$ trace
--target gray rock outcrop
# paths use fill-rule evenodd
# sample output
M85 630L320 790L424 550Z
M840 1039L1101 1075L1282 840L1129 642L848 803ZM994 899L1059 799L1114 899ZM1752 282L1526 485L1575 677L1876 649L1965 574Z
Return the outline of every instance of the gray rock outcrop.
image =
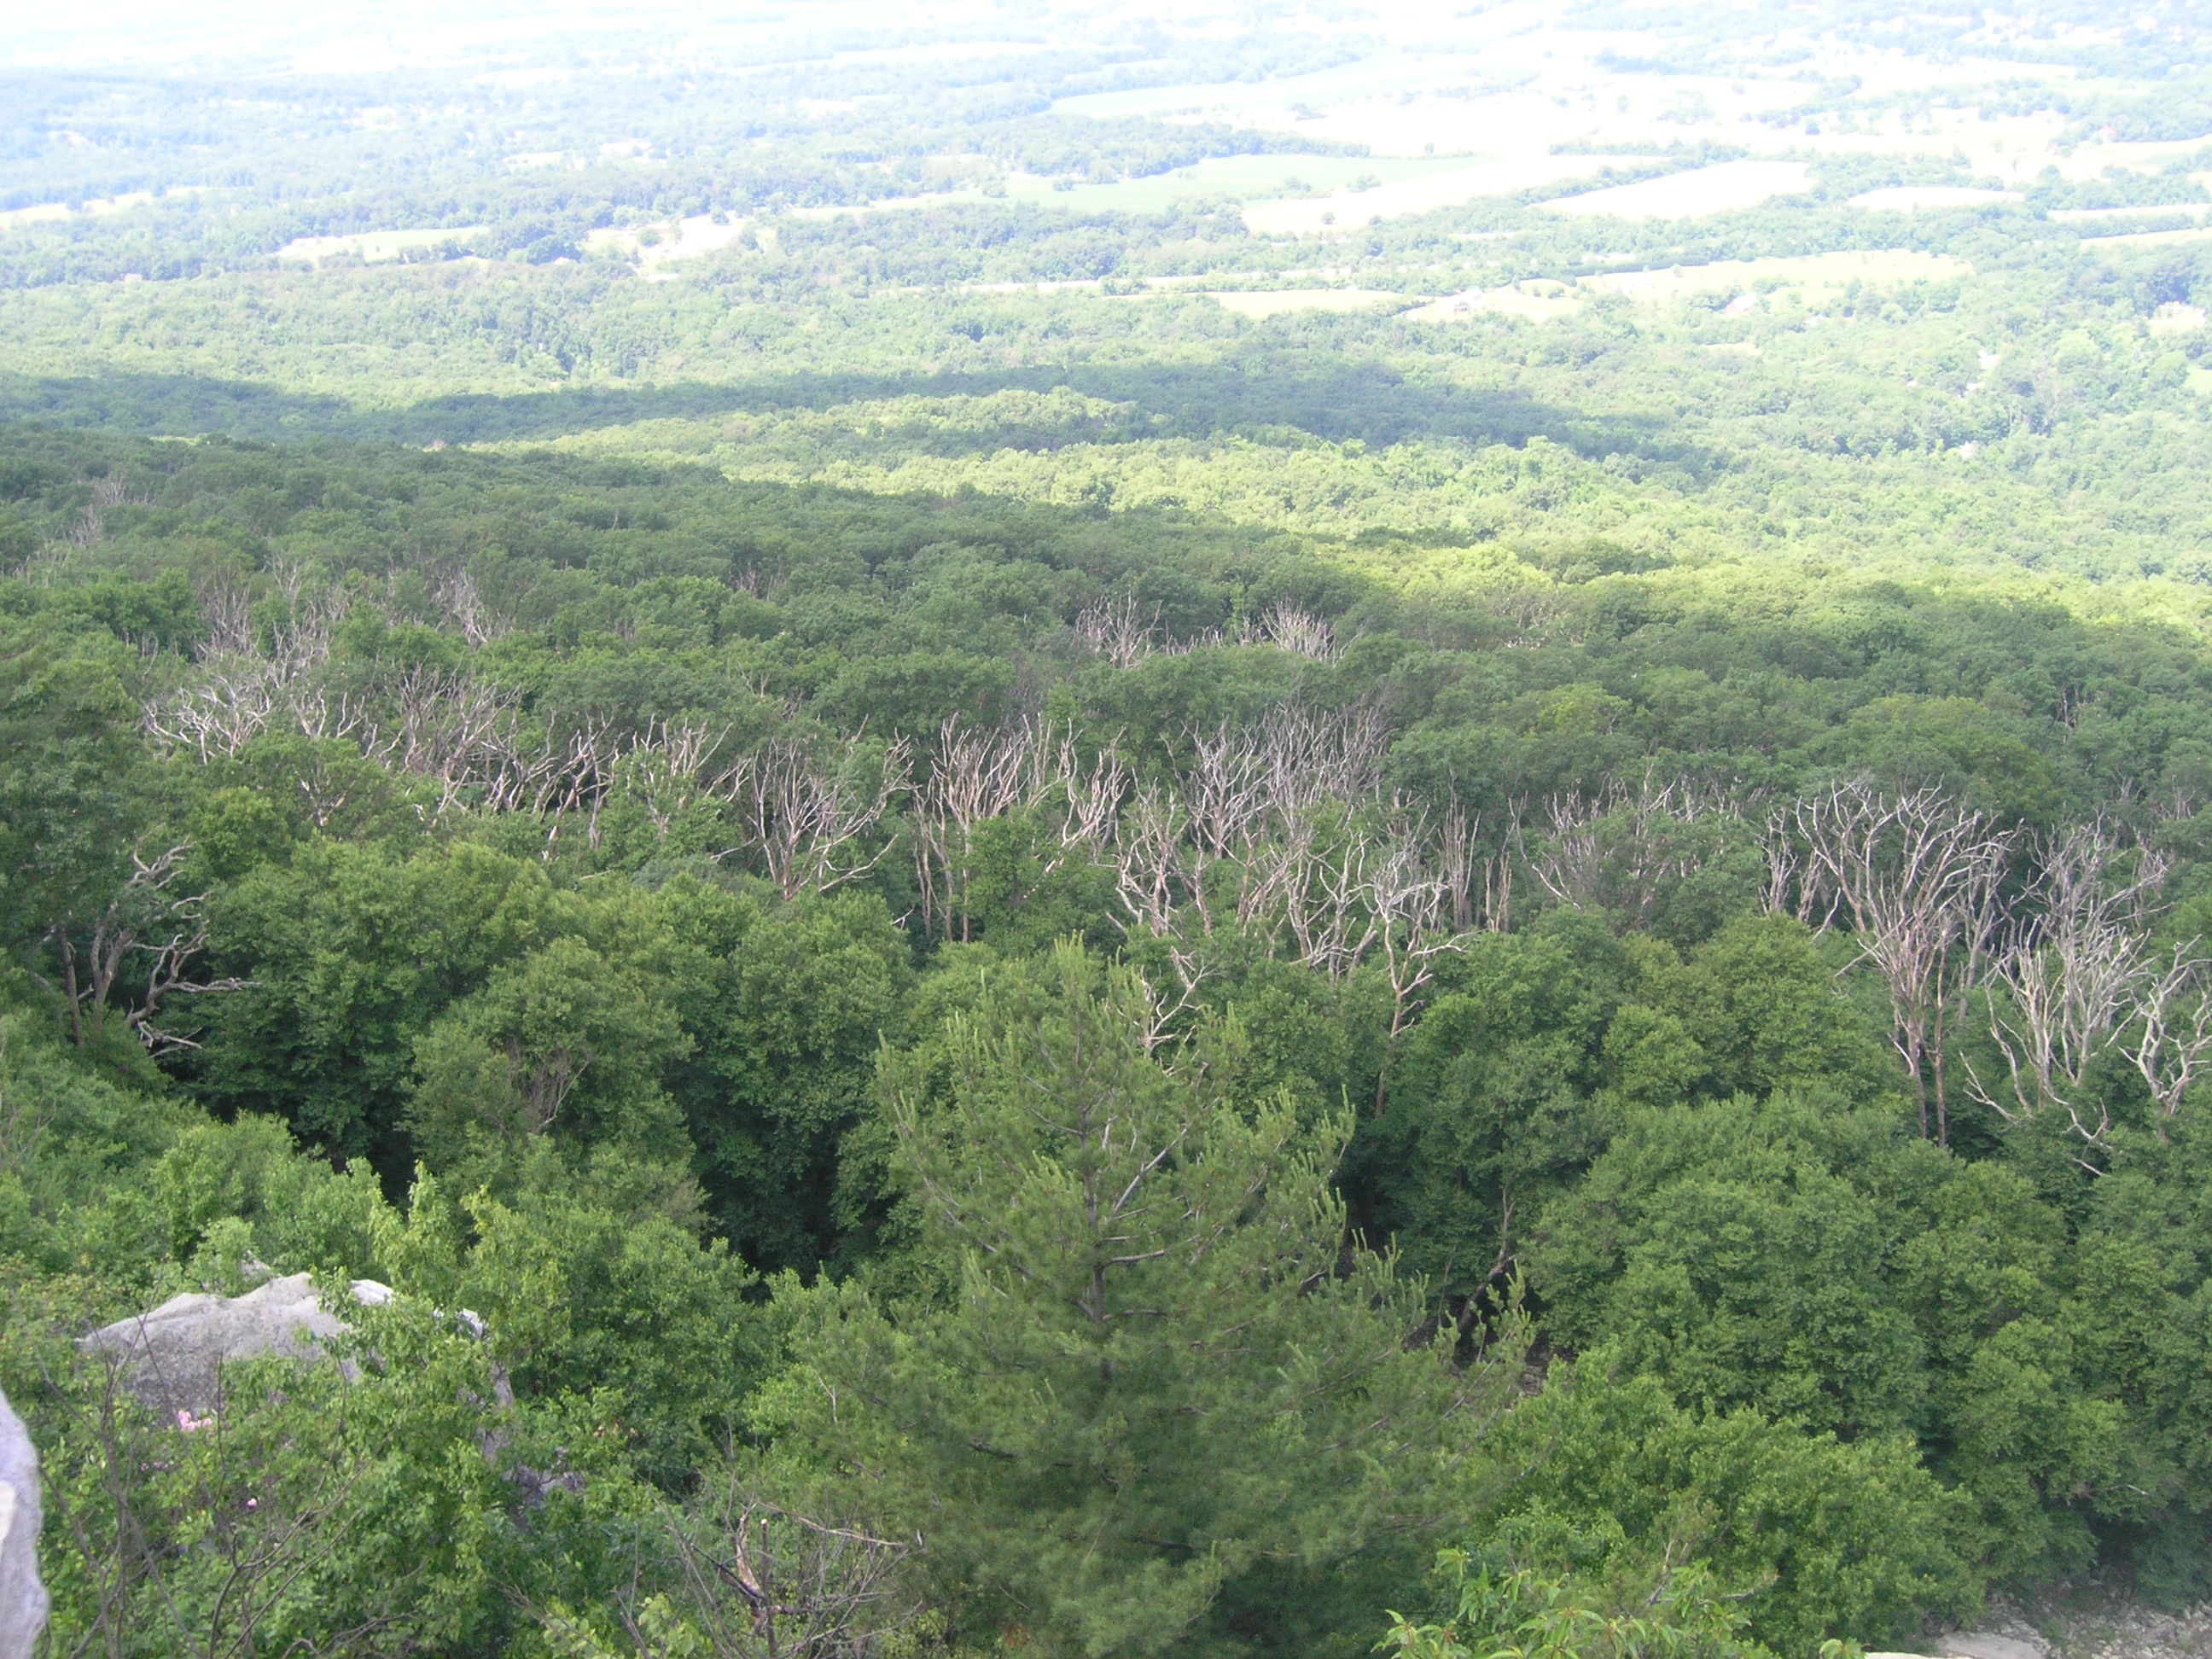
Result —
M48 1601L37 1572L36 1541L42 1518L35 1453L24 1426L0 1394L0 1659L28 1659L46 1620Z
M1991 1632L1975 1631L1953 1633L1940 1639L1938 1649L1944 1659L2046 1659L2046 1650L2034 1643Z
M2206 1659L2212 1655L2212 1601L2183 1611L2149 1607L2093 1584L2076 1584L2066 1602L2045 1601L2027 1608L2001 1595L1993 1598L1981 1628L1928 1638L1920 1654L1868 1653L1864 1659L2046 1659L2063 1654L2072 1659Z
M305 1363L323 1357L324 1345L352 1328L321 1305L310 1274L301 1273L270 1280L235 1298L210 1293L181 1293L148 1312L105 1326L80 1340L85 1350L115 1354L121 1383L140 1402L186 1431L197 1429L220 1407L222 1367L228 1362L268 1358ZM516 1463L501 1472L517 1487L522 1509L537 1508L550 1489L582 1490L582 1477L566 1470L540 1471ZM489 1365L490 1399L465 1395L470 1403L505 1410L515 1403L505 1371L495 1363ZM348 1287L355 1303L375 1307L392 1300L393 1291L375 1280L352 1280ZM480 1432L477 1447L487 1461L502 1466L509 1438L504 1430L488 1426ZM488 1337L484 1322L465 1308L445 1316L455 1329L480 1342ZM351 1361L342 1361L341 1372L351 1380L359 1375ZM0 1648L0 1659L14 1657Z
M346 1322L320 1306L311 1276L304 1273L272 1279L239 1297L185 1292L149 1311L104 1327L82 1340L87 1350L105 1350L119 1355L123 1382L143 1404L166 1415L199 1418L215 1410L220 1396L220 1369L225 1362L268 1357L306 1361L320 1356L323 1344L348 1330ZM355 1280L349 1286L354 1300L365 1305L380 1305L392 1296L389 1287L372 1280Z
M1992 1632L1978 1631L1954 1632L1936 1640L1934 1655L1869 1652L1864 1659L2048 1659L2048 1649L2033 1642Z

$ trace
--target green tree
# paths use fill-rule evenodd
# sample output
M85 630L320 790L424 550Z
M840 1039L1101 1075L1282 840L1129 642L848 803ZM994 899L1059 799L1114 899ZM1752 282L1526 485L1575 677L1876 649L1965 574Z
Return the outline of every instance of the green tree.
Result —
M965 1597L973 1616L1028 1632L1052 1650L1103 1656L1161 1652L1226 1637L1280 1638L1358 1553L1406 1539L1432 1520L1441 1479L1465 1458L1510 1368L1500 1363L1455 1375L1444 1346L1415 1340L1422 1310L1387 1261L1346 1240L1344 1214L1327 1183L1348 1123L1335 1118L1307 1130L1285 1097L1237 1110L1231 1087L1241 1041L1233 1022L1209 1026L1187 1044L1161 1042L1158 1005L1139 976L1060 946L1042 991L988 1000L956 1030L949 1099L893 1060L884 1085L927 1244L957 1266L957 1289L938 1304L878 1307L858 1291L821 1291L778 1406L823 1455L879 1482L891 1523L921 1532L944 1592Z
M452 1008L416 1044L417 1075L407 1121L424 1160L433 1170L471 1188L490 1182L505 1188L529 1146L543 1137L569 1146L617 1140L648 1155L680 1162L688 1150L677 1108L659 1085L663 1069L690 1046L672 1009L647 984L576 937L563 937L494 972L483 988Z
M653 896L653 908L669 938L665 948L641 953L641 968L667 992L692 1040L689 1053L667 1072L700 1155L701 1176L715 1222L757 1266L811 1272L824 1261L842 1261L859 1215L841 1189L853 1130L868 1119L878 1045L900 1030L910 975L907 951L880 899L861 891L804 896L789 904L763 903L689 879L677 879Z
M599 1439L626 1449L637 1468L654 1479L678 1485L717 1445L727 1446L746 1394L760 1376L759 1305L749 1297L757 1279L720 1239L702 1243L692 1191L676 1170L635 1158L620 1147L601 1147L576 1169L541 1144L526 1161L516 1189L498 1198L481 1190L454 1201L434 1176L417 1178L404 1224L388 1212L378 1238L377 1266L397 1289L447 1307L466 1307L483 1317L492 1353L507 1367L520 1399L557 1403Z
M2125 1376L2131 1338L2101 1343L2096 1318L2062 1318L2068 1275L2058 1257L2063 1224L2012 1171L1973 1164L1914 1136L1895 1110L1841 1110L1816 1097L1638 1110L1576 1188L1547 1208L1530 1264L1549 1333L1578 1351L1603 1346L1694 1410L1721 1414L1744 1407L1850 1440L1911 1436L1929 1465L1972 1503L1972 1553L1996 1571L2018 1577L2073 1570L2092 1555L2095 1520L2124 1514L2155 1480L2154 1436L2130 1448L2119 1390L2084 1386L2092 1355ZM2128 1322L2160 1329L2154 1274L2119 1273L2101 1299ZM2087 1261L2112 1262L2101 1239L2083 1254Z
M1437 1569L1450 1609L1443 1622L1423 1626L1397 1613L1380 1647L1410 1659L1768 1659L1768 1650L1742 1636L1745 1616L1727 1600L1701 1563L1666 1571L1625 1609L1607 1587L1528 1566L1501 1571L1474 1565L1466 1551L1453 1549L1441 1553Z
M306 1138L346 1152L372 1151L406 1170L399 1133L416 1061L415 1042L454 1001L483 987L492 970L575 926L576 901L555 891L542 869L467 842L400 858L381 846L318 841L305 844L288 865L264 864L217 896L211 906L212 951L219 969L253 981L248 989L208 1002L210 1029L194 1069L204 1092L215 1104L282 1115Z
M1626 1610L1663 1579L1668 1565L1700 1561L1726 1586L1752 1637L1782 1652L1803 1653L1825 1638L1905 1639L1929 1616L1970 1616L1988 1574L1976 1560L1972 1504L1923 1468L1908 1437L1865 1437L1848 1442L1747 1409L1702 1413L1675 1402L1657 1376L1628 1374L1619 1350L1601 1348L1551 1365L1542 1391L1513 1411L1495 1437L1495 1453L1522 1477L1485 1495L1468 1532L1493 1568L1573 1573L1610 1588L1611 1611Z
M143 987L144 946L167 936L176 894L156 890L175 873L155 833L161 814L161 775L137 734L128 652L106 637L73 638L40 619L27 623L0 614L0 944L45 988L81 1047L100 1047L104 1036L124 1039L121 1019L109 1025L110 1001Z

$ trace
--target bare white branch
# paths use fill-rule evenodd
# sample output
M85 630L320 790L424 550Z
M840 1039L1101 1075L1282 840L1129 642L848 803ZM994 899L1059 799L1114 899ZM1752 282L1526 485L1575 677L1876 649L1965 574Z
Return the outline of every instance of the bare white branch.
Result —
M811 749L787 735L775 738L712 781L711 792L734 810L747 846L762 859L767 874L788 900L804 890L827 891L872 872L890 850L890 839L873 834L894 805L911 790L910 744L903 737L889 744L878 766L866 763L855 740L833 763L819 759Z
M1990 1036L2006 1066L2002 1079L1986 1080L1969 1072L1973 1095L2008 1122L2024 1123L2047 1109L2061 1109L2087 1146L2105 1148L2112 1130L2109 1101L2097 1090L2094 1069L2107 1056L2119 1055L2139 1073L2150 1096L2161 1135L2212 1052L2212 963L2191 940L2163 951L2152 948L2148 930L2172 860L2157 849L2130 845L2110 823L2101 820L2045 838L2037 848L2038 874L1991 958L1988 1007Z
M1892 1041L1913 1084L1923 1134L1929 1133L1931 1104L1935 1139L1948 1139L1947 1055L1949 1040L1971 990L1979 982L2002 920L1997 890L2015 840L1932 787L1892 795L1868 779L1841 781L1797 801L1787 825L1798 857L1798 914L1816 927L1848 922L1863 962L1875 971L1889 992Z

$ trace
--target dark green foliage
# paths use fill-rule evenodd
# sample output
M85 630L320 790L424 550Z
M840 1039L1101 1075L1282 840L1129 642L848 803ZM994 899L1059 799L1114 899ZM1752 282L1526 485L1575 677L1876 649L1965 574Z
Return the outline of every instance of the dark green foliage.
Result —
M1237 1103L1243 1034L1231 1021L1167 1049L1149 1047L1159 1005L1133 972L1101 967L1071 944L1032 979L1010 979L946 1033L946 1075L886 1059L886 1091L920 1217L918 1242L957 1282L941 1303L879 1306L860 1295L823 1291L804 1316L819 1333L771 1398L789 1428L836 1465L877 1480L890 1516L933 1537L932 1569L948 1593L977 1597L977 1614L1061 1651L1107 1655L1320 1638L1311 1598L1342 1595L1341 1575L1360 1551L1391 1546L1422 1484L1448 1478L1501 1399L1511 1352L1453 1379L1439 1344L1407 1342L1419 1313L1382 1258L1343 1251L1344 1216L1326 1187L1343 1122L1301 1128L1288 1099Z
M1784 917L1740 917L1685 955L1648 937L1611 937L1595 916L1559 910L1525 931L1476 939L1392 1066L1389 1110L1362 1127L1354 1160L1376 1206L1370 1224L1403 1240L1410 1261L1455 1297L1475 1293L1506 1272L1539 1218L1638 1108L1815 1085L1869 1100L1896 1086L1873 1036L1836 996L1833 975L1803 927Z
M1747 1407L1850 1439L1917 1436L1929 1464L1980 1505L1978 1552L2023 1576L2065 1571L2087 1558L2095 1526L2134 1511L2124 1401L2095 1382L2094 1348L2069 1339L2075 1276L2063 1254L2063 1224L2016 1175L1992 1165L1965 1165L1905 1131L1899 1115L1777 1096L1760 1106L1742 1097L1706 1107L1651 1107L1632 1115L1583 1183L1547 1211L1533 1274L1562 1339L1577 1347L1607 1344L1626 1366L1663 1380L1680 1400L1710 1413Z
M1629 1376L1619 1352L1601 1348L1553 1370L1542 1393L1508 1420L1502 1444L1527 1460L1530 1474L1490 1507L1495 1555L1507 1565L1579 1570L1626 1587L1649 1584L1685 1558L1707 1562L1755 1637L1778 1652L1807 1652L1840 1630L1863 1642L1910 1632L1929 1614L1971 1613L1980 1583L1966 1535L1967 1504L1921 1468L1908 1441L1891 1437L1844 1441L1743 1408L1711 1413L1683 1407L1656 1377Z

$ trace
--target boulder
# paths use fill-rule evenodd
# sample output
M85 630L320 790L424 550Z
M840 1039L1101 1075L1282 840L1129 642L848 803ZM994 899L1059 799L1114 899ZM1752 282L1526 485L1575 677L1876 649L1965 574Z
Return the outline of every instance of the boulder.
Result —
M48 1601L37 1572L36 1541L41 1522L41 1504L35 1452L25 1427L0 1394L0 1659L28 1659L46 1619Z
M1987 1632L1965 1632L1948 1634L1936 1640L1934 1655L1893 1653L1869 1651L1864 1659L2048 1659L2047 1650L2035 1643Z
M188 1432L217 1411L221 1398L220 1368L227 1362L269 1357L306 1362L322 1357L324 1343L351 1329L346 1322L321 1306L310 1275L301 1273L272 1279L237 1297L205 1293L182 1293L146 1313L116 1322L81 1339L82 1347L117 1354L122 1384L143 1404ZM582 1477L570 1471L538 1471L517 1464L502 1471L518 1487L523 1509L537 1508L551 1488L581 1491ZM381 1306L394 1296L388 1285L362 1279L349 1282L351 1299L362 1305ZM490 1364L490 1401L469 1401L505 1411L514 1404L514 1395L502 1367ZM498 1428L483 1429L477 1447L489 1462L501 1464L509 1437ZM489 1335L483 1322L473 1311L463 1309L446 1316L457 1330L481 1342ZM358 1370L346 1360L341 1373L354 1379ZM15 1659L9 1650L0 1647L0 1659Z
M125 1386L144 1405L186 1425L216 1410L220 1395L219 1368L227 1361L265 1358L308 1360L320 1356L323 1343L349 1329L344 1322L322 1307L309 1274L304 1273L272 1279L235 1298L203 1292L179 1294L147 1313L118 1321L82 1339L85 1349L118 1353ZM354 1300L365 1305L380 1305L393 1294L387 1286L372 1280L355 1280L349 1286Z
M2045 1649L2033 1643L1987 1632L1955 1632L1941 1638L1937 1648L1945 1659L2047 1659Z

